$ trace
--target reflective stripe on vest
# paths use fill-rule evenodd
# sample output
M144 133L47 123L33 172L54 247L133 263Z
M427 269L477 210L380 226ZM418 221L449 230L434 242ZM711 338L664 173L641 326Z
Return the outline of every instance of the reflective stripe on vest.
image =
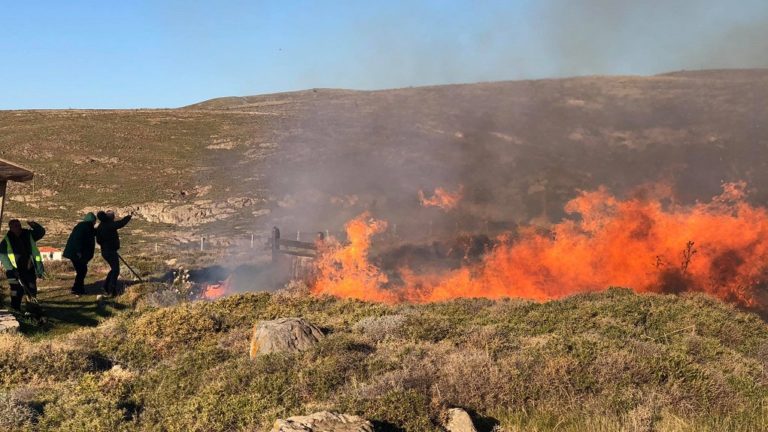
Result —
M31 253L33 258L35 269L36 274L41 278L44 274L44 268L43 263L42 256L34 240L31 236L29 236ZM18 266L16 262L16 258L10 241L7 234L3 240L6 244L6 249L8 258L12 265L14 269L18 269Z

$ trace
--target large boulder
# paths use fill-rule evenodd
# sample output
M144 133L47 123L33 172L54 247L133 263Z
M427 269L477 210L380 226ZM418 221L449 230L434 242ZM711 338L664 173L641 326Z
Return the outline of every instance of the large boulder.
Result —
M259 355L277 352L291 352L308 350L318 343L324 336L321 330L312 324L301 318L282 318L274 320L259 322L254 328L251 340L250 349L250 354L251 360Z
M445 429L449 432L477 432L471 418L467 412L462 409L456 408L448 410L446 414L446 421L444 425Z
M299 416L291 417L285 420L279 419L274 424L271 432L374 432L373 425L368 421L362 418L352 415L335 413L323 411L306 416Z
M12 314L6 310L0 310L0 333L16 333L19 329L19 323L13 314Z

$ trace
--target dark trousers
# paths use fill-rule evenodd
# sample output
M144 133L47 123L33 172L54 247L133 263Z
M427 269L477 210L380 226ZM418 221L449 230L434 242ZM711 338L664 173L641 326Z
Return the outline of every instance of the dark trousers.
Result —
M27 291L32 297L36 297L37 291L36 281L37 277L34 270L27 270L23 271L18 271L14 278L24 284L24 287L18 283L10 283L11 308L18 310L21 308L22 299ZM10 276L9 279L13 279ZM24 288L26 286L26 292Z
M103 289L109 294L116 295L118 294L117 289L118 280L120 272L120 263L118 253L117 251L106 250L102 250L101 254L103 258L110 266L110 271L105 280Z
M74 268L76 272L74 283L72 289L73 292L77 294L84 294L84 284L88 269L88 261L80 259L71 259Z

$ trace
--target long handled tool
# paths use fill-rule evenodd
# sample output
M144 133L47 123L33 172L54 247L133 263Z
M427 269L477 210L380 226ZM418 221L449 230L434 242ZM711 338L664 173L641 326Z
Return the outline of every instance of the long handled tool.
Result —
M117 254L120 260L131 272L139 281L139 282L144 283L144 281L141 277L125 260L119 253Z
M30 291L26 284L22 280L17 278L18 279L8 279L9 285L17 285L21 286L24 292L24 296L26 297L28 303L33 303L39 305L39 302L36 297Z
M26 299L28 307L28 312L31 314L36 315L38 320L43 323L47 321L47 320L40 304L36 296L37 295L32 294L29 288L25 282L19 278L14 279L8 279L9 284L21 286L24 292L24 296Z

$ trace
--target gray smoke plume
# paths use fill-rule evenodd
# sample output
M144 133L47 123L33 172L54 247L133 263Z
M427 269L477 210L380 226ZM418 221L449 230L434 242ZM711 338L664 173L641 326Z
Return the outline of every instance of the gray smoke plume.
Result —
M276 208L271 222L295 231L339 230L344 221L366 210L401 225L415 224L414 232L433 232L438 226L455 233L463 227L472 231L496 223L503 226L537 217L556 218L563 216L562 205L580 189L606 184L620 191L664 178L682 186L684 198L710 197L718 192L721 180L741 180L745 174L734 167L747 162L734 153L740 145L748 152L755 144L750 131L743 128L738 137L728 130L740 121L737 113L745 106L752 112L764 112L758 97L747 92L732 101L725 115L711 118L709 90L726 97L747 90L741 87L706 89L692 81L662 89L643 82L613 84L578 81L522 82L450 88L435 87L364 93L322 90L308 95L281 135L279 154L265 174ZM477 7L486 19L484 26L465 33L463 39L452 39L443 31L429 29L447 14L418 5L407 17L371 16L360 25L360 39L349 43L365 48L359 64L350 65L349 78L354 82L427 82L436 78L449 83L476 73L478 78L516 77L550 64L551 75L612 74L648 74L686 69L768 66L768 2L762 0L733 3L693 0L545 0L531 4L524 17L513 17L521 8L478 1ZM428 193L440 186L453 191L463 184L466 198L456 213L419 207L418 190ZM669 101L662 98L665 91L683 92L680 99ZM416 41L407 37L420 25L425 36ZM737 142L729 149L717 138L729 135ZM648 94L648 101L626 98L631 94ZM722 122L733 113L731 125Z
M642 1L620 0L580 0L564 1L542 1L537 14L541 27L538 33L546 43L541 47L551 55L561 74L642 73L654 73L682 69L702 69L768 67L768 2L757 0L730 2L691 0L654 0Z

